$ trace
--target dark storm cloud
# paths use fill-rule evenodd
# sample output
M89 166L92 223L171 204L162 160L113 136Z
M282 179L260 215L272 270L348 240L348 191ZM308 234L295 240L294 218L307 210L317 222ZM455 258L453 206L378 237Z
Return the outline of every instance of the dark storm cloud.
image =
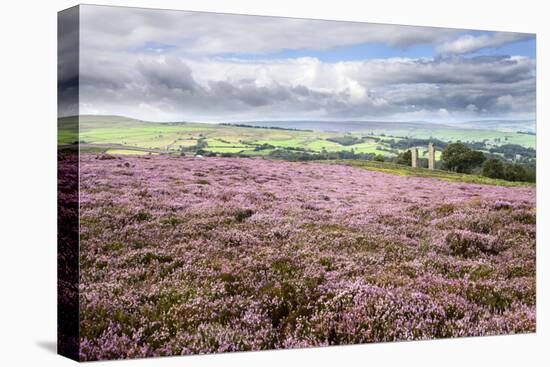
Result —
M192 92L199 88L192 76L192 70L183 62L174 58L168 58L164 63L154 62L147 62L141 61L137 63L137 69L147 84L153 89L157 88L166 89L173 91Z
M520 60L506 56L492 57L481 56L472 58L447 58L425 59L389 62L382 60L378 62L369 62L368 68L361 69L362 73L366 71L369 81L382 84L417 83L450 84L485 83L512 83L532 77L534 63L527 60ZM361 79L361 74L356 76Z
M64 11L59 14L58 21L58 65L57 69L58 77L58 115L63 116L78 115L78 95L79 79L78 75L79 55L79 25L78 8L76 7Z
M382 86L379 94L387 100L397 109L413 106L418 109L436 110L443 107L448 111L464 111L470 106L469 112L477 111L485 113L497 113L514 110L521 112L534 111L535 91L534 62L524 58L496 57L480 57L471 59L438 59L429 61L399 62L383 66L376 64L365 77L364 82L369 82ZM504 107L501 97L506 96L512 105Z

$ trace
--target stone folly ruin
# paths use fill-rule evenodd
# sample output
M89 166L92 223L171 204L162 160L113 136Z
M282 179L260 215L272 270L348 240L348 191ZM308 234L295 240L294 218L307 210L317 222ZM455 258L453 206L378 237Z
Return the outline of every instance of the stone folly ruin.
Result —
M433 144L434 143L429 143L428 150L428 167L430 170L434 170L435 168L435 148Z
M428 167L431 171L435 169L435 147L433 143L429 143L428 148ZM410 149L411 153L411 166L414 168L418 167L418 148L414 147Z
M414 148L411 148L411 166L415 168L417 167L418 157L418 150L415 146Z

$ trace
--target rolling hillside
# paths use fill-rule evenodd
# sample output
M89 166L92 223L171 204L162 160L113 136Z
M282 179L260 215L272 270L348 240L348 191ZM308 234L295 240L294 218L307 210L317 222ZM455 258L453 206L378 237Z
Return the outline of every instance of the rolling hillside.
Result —
M269 154L273 149L296 149L311 152L329 152L350 151L391 156L396 155L400 150L392 149L388 144L389 139L395 141L405 138L427 139L434 138L444 141L455 141L482 142L490 146L505 144L517 144L526 147L535 147L536 138L534 135L492 130L483 130L438 124L387 122L325 122L303 121L267 122L246 122L250 127L237 126L229 124L182 122L166 123L154 123L117 116L104 116L84 115L79 118L79 141L88 148L97 147L107 151L109 147L121 154L139 152L135 148L140 148L143 153L175 153L200 145L202 150L215 153L238 153L244 155L257 156ZM68 118L59 120L59 143L69 143L74 137L74 122ZM338 141L344 137L352 137L357 141L353 144L343 144ZM425 151L421 150L421 158Z

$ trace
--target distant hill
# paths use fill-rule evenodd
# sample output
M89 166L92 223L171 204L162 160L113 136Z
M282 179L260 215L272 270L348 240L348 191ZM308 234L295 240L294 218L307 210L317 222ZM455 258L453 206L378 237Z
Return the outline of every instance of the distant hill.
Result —
M488 146L507 144L516 144L529 148L536 148L536 137L529 132L527 123L513 125L511 129L505 131L493 128L502 125L497 122L483 121L482 123L446 124L423 122L349 121L315 121L311 120L277 121L253 121L233 122L234 125L243 124L248 126L229 126L225 123L169 122L151 122L120 116L94 115L80 115L77 126L76 116L58 119L58 142L69 144L77 141L88 144L103 145L107 144L150 149L179 151L183 147L196 146L200 138L207 146L206 150L218 153L233 153L246 151L250 155L264 155L277 148L298 149L320 152L324 149L328 151L338 151L354 149L355 153L367 153L389 155L394 155L398 153L391 145L391 140L404 138L423 139L437 139L448 142L456 141L484 143ZM339 144L341 138L351 132L358 140L353 145ZM256 127L274 127L279 129L261 129ZM372 135L373 139L366 139Z
M116 127L120 128L127 127L134 127L143 124L148 124L149 122L122 116L106 115L79 115L79 125L81 131L85 131L91 129L105 127Z
M442 130L445 129L456 129L456 127L449 125L424 122L406 122L384 121L319 121L292 120L288 121L259 121L231 122L234 124L244 124L252 126L269 127L275 127L288 129L309 130L324 132L364 132L386 130L399 130L432 129Z
M465 128L474 128L488 130L494 130L506 132L521 132L536 133L536 120L478 120L476 121L471 121L454 124L452 126L459 126Z
M476 120L453 123L437 123L417 121L329 121L303 120L247 121L229 121L228 124L244 124L249 126L268 127L273 127L286 129L309 130L321 132L369 132L374 131L379 132L385 130L391 133L397 131L402 132L424 130L489 130L505 132L519 132L536 133L536 120L493 120ZM79 115L80 129L96 128L102 125L117 126L134 126L144 124L158 123L160 122L146 121L121 116L109 115ZM162 124L183 124L187 122L162 122ZM59 121L75 119L75 117L60 118Z

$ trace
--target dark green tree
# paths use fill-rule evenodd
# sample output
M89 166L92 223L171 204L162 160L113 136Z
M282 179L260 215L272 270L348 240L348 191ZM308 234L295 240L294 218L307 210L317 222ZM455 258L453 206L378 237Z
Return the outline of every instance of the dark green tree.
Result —
M470 173L472 169L479 166L484 162L485 158L484 154L478 151L472 150L462 143L460 142L456 142L448 145L443 151L441 155L441 159L443 163L443 168L452 171L462 173Z
M470 172L471 170L472 169L476 167L480 167L484 162L486 158L482 151L471 150L470 152L466 153L465 158L465 162L469 168L464 172Z
M406 151L401 153L396 157L396 161L394 161L398 164L411 166L412 162L412 155L410 150L408 150Z
M519 164L507 164L504 169L504 179L510 181L528 181L526 169L521 165Z
M504 170L505 166L501 160L494 158L490 158L483 163L481 173L484 176L491 178L500 179L504 179Z

